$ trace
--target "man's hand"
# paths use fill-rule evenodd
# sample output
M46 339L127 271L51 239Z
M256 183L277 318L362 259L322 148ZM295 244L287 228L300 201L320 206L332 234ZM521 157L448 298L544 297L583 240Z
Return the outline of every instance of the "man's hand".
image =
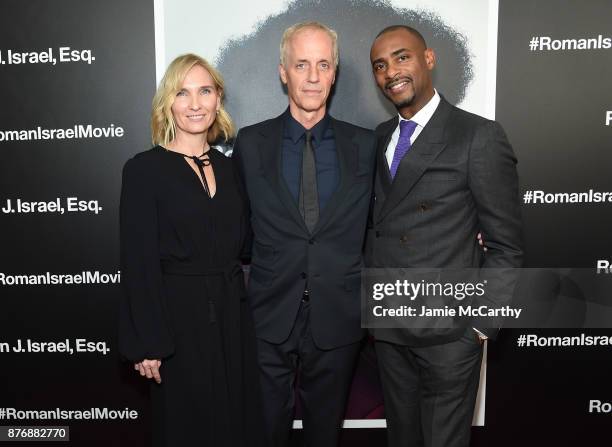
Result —
M487 336L475 328L473 328L476 339L480 345L483 345L484 343L488 338Z
M141 376L145 376L150 379L154 379L159 385L161 382L161 378L160 374L159 369L161 365L161 360L159 359L151 360L145 358L142 362L134 364L134 370L139 371Z
M479 244L483 249L484 253L485 252L489 249L483 244L485 244L482 238L482 234L479 232L477 235L477 239Z

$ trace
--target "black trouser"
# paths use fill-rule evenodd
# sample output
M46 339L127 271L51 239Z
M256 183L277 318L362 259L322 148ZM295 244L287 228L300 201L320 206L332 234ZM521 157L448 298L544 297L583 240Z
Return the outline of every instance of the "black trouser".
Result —
M263 399L264 414L270 447L287 447L291 432L297 391L301 400L305 444L310 447L337 447L347 399L360 342L329 350L319 349L314 343L310 328L310 306L308 302L302 302L295 324L288 339L280 344L274 344L258 339L258 351ZM299 377L296 385L296 376L299 369Z
M408 347L380 341L376 341L376 349L383 388L389 447L465 447L469 446L473 414L478 387L482 352L482 348L472 328L468 328L465 334L459 339L453 342L425 347Z

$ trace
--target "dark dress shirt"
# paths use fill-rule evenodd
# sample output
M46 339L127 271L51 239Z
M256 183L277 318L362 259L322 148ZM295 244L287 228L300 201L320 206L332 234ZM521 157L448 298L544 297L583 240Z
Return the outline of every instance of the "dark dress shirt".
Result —
M334 134L330 117L327 113L311 130L312 134L312 143L315 155L315 159L319 205L320 212L324 209L330 198L338 187L340 174ZM284 115L282 149L282 173L285 181L297 205L298 202L301 181L302 159L305 142L305 128L291 116L288 108Z

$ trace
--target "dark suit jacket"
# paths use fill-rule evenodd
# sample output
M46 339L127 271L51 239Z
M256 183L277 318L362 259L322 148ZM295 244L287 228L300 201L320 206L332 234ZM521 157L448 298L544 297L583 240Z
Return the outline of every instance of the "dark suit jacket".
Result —
M340 185L322 211L312 235L308 231L283 178L281 168L281 147L283 121L282 116L241 129L236 139L233 156L246 188L250 208L253 237L248 295L253 313L257 337L273 343L281 343L287 339L294 324L307 280L311 307L310 319L313 339L319 348L330 349L358 341L365 335L360 326L360 271L362 267L362 250L374 175L375 138L371 131L332 118L331 122L334 132L340 170Z
M522 236L516 158L501 126L497 123L458 109L442 98L439 106L400 164L394 181L392 183L384 153L398 122L398 116L379 125L375 131L378 139L375 199L366 244L366 266L371 267L441 268L491 268L520 267L522 262ZM460 337L465 329L455 328L400 330L379 329L373 331L376 338L401 344L419 346L450 342ZM485 254L477 242L476 236L480 230L489 250ZM491 337L498 331L478 328Z

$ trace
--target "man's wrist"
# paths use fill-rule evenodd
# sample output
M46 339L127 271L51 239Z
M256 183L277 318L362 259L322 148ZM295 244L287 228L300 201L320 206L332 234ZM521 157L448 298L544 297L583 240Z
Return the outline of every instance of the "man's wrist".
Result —
M479 339L483 341L488 339L488 336L483 333L477 329L476 328L472 328L475 332L477 335Z

